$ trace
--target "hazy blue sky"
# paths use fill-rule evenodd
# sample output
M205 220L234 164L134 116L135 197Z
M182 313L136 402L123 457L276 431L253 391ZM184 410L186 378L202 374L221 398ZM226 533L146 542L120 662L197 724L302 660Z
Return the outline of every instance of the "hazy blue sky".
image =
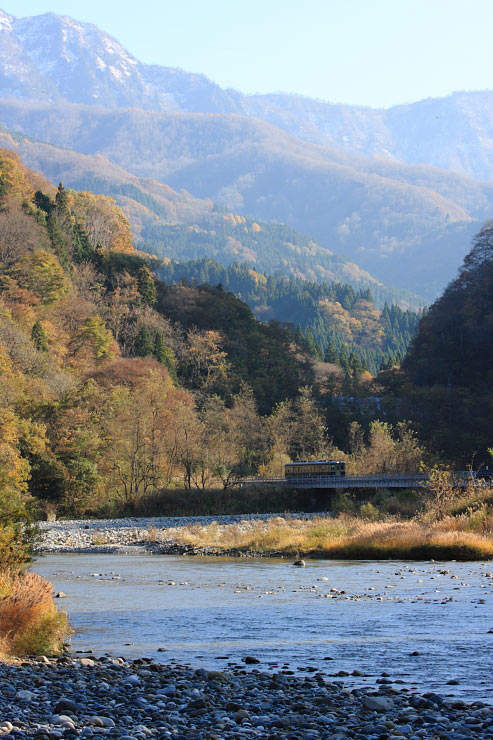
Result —
M204 74L224 87L234 87L248 93L286 91L337 102L376 106L388 106L432 96L442 96L456 90L479 90L493 87L493 45L491 41L493 22L493 0L131 0L0 0L0 8L20 18L52 11L95 24L115 37L138 58L145 62L173 66Z

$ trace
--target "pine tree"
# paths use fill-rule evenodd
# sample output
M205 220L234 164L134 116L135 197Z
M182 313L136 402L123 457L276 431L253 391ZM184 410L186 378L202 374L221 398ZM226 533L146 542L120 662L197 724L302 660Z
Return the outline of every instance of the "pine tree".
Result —
M42 326L41 322L38 319L32 327L31 338L37 350L45 352L49 351L48 350L48 343L47 336Z
M139 270L137 275L138 285L138 289L142 299L145 304L152 306L156 304L157 298L154 276L149 268L144 265Z
M68 218L70 214L68 200L68 196L66 191L62 183L60 181L58 188L57 193L55 197L55 202L56 212L59 219L63 222Z
M295 335L295 341L298 346L303 347L305 346L305 339L300 325L298 324Z
M93 255L94 257L94 250L91 245L88 236L80 224L76 222L73 227L72 234L72 239L73 249L72 254L74 262L79 264L79 263L90 260Z
M154 344L152 336L148 328L143 325L139 330L137 337L135 341L134 349L134 353L136 356L143 357L154 356Z
M54 207L53 202L50 197L39 190L36 190L34 197L34 201L36 206L47 214L51 213Z
M332 340L329 340L326 350L325 355L325 362L336 364L340 363L339 362L339 356Z
M153 352L154 356L158 362L166 366L173 380L177 383L176 366L176 358L173 350L165 344L162 333L158 331L155 335L154 340Z
M306 344L311 355L315 357L318 357L317 347L312 333L310 329L306 330L305 338Z
M70 264L70 260L67 247L67 244L54 211L52 211L47 218L47 228L52 247L64 269L67 269Z
M340 350L339 357L339 364L343 369L346 374L350 372L350 367L348 358L346 350L345 344L343 343Z
M362 364L360 359L358 355L354 351L350 353L349 361L349 366L351 369L354 378L357 379L363 370Z

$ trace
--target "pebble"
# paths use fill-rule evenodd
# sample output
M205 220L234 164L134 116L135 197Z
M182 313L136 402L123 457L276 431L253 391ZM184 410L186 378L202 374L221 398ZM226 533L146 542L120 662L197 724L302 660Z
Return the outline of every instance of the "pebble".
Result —
M49 663L28 659L11 664L0 663L0 736L9 740L74 740L79 737L85 740L145 740L149 739L220 740L228 738L270 740L388 740L403 737L412 740L435 738L442 740L480 740L493 738L493 707L477 701L471 704L435 693L420 695L386 685L348 689L320 673L300 676L284 672L267 672L256 665L250 670L235 668L225 671L195 670L187 665L162 665L145 658L129 661L106 656L93 658L91 666L83 659L68 655L50 659Z

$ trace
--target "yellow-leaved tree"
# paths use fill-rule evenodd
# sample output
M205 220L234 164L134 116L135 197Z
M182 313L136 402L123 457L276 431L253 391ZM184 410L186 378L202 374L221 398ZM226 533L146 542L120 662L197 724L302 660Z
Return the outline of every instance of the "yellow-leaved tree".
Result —
M110 250L122 252L133 252L131 227L128 220L113 199L107 196L97 195L90 192L81 192L69 191L73 201L73 209L78 220L84 229L93 247L100 247Z

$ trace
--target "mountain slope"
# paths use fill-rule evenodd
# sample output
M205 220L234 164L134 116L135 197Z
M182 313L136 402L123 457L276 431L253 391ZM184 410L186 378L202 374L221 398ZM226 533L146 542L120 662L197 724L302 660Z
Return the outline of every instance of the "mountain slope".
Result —
M89 154L100 154L139 177L152 177L178 190L185 188L198 198L208 197L232 211L266 221L275 220L310 235L323 247L346 254L381 280L433 298L453 276L464 254L464 244L491 212L493 205L493 186L459 175L422 166L415 167L347 154L306 143L258 120L236 115L187 114L132 110L106 110L89 106L0 101L0 118L11 129Z
M493 358L493 221L488 221L473 241L471 249L465 258L457 279L452 282L423 318L403 364L404 378L413 382L415 387L406 384L402 390L403 412L416 422L424 436L433 447L476 469L489 460L492 436L491 423L493 412L492 374Z
M431 99L383 110L335 104L290 94L244 95L235 90L224 90L203 75L189 73L179 69L141 63L116 40L93 25L53 14L18 19L0 11L0 77L2 97L51 102L63 100L112 108L132 107L147 110L238 114L257 117L293 135L312 143L371 156L375 155L411 164L426 164L463 173L479 179L493 179L493 91L459 92L441 99Z
M186 190L179 192L150 178L138 178L99 155L84 155L10 133L5 130L0 136L0 147L16 151L28 166L41 172L56 186L61 180L66 186L79 190L88 190L113 197L129 218L135 237L135 244L141 249L164 259L186 260L213 257L225 265L238 260L247 261L257 269L271 274L279 272L316 281L336 281L352 285L355 289L370 288L377 305L396 303L404 307L421 307L425 300L412 293L384 285L348 258L321 247L310 238L281 224L259 223L217 207L208 199L193 198Z

